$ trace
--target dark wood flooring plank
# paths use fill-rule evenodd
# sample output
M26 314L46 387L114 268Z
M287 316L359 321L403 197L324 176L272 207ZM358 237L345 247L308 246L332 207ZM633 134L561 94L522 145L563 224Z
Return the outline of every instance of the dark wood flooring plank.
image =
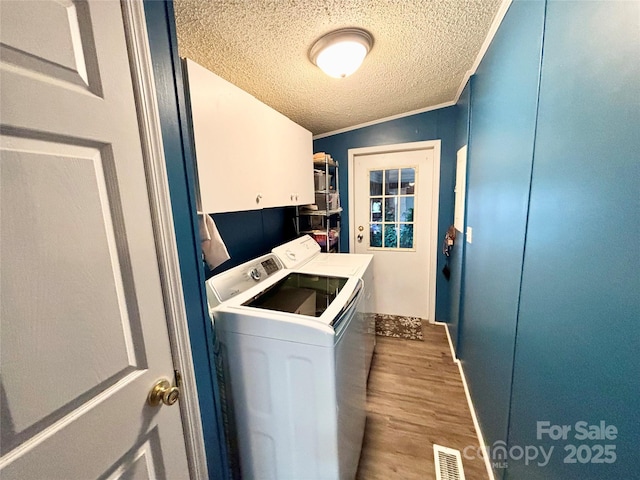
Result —
M475 455L478 450L478 442L457 365L453 362L443 326L424 323L423 328L424 342L387 337L377 337L376 350L369 377L367 405L367 423L357 480L423 480L436 478L433 454L434 443L463 451L464 447L471 447ZM483 458L467 459L463 458L463 464L467 480L488 480Z

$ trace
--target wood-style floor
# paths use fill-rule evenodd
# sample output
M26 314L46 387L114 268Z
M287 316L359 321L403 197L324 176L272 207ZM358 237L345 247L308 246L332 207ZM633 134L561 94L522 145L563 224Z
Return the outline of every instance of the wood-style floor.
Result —
M423 323L424 341L419 341L377 336L377 343L368 383L367 420L365 435L357 476L358 480L421 480L436 479L433 453L433 443L463 451L466 446L473 446L474 451L478 451L478 441L457 365L453 362L445 331L443 326ZM462 457L466 480L488 480L483 458L468 460Z

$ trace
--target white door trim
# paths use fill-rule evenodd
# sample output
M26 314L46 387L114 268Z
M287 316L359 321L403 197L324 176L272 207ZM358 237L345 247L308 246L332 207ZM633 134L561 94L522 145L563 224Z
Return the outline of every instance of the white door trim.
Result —
M133 72L133 81L140 126L141 139L156 248L174 367L180 371L182 376L181 398L179 402L191 479L209 479L200 411L185 308L171 205L157 101L144 9L142 1L121 1L130 64Z
M431 214L431 232L429 240L429 254L431 269L429 276L429 319L431 323L435 322L436 287L437 273L438 227L440 167L441 140L426 141L358 148L348 149L348 196L349 218L349 251L353 251L351 246L355 244L355 218L353 206L355 202L355 183L354 172L355 156L366 155L432 149L434 154L433 169L433 185L431 203L432 207Z

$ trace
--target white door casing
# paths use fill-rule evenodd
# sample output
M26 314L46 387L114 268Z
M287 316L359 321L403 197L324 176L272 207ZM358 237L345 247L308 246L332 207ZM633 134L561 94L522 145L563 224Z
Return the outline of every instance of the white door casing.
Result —
M377 313L419 317L435 322L435 290L436 284L438 209L440 165L440 140L349 149L349 210L350 252L371 254L375 256L374 271ZM413 212L413 248L386 249L370 247L370 190L369 175L371 171L382 171L415 167L415 208Z
M193 411L195 389L192 366L184 351L188 346L182 301L164 168L142 2L1 2L0 7L1 148L0 167L0 323L1 407L0 476L4 478L182 478L206 471L197 405ZM178 365L182 370L186 388L194 387L181 401L184 416L196 418L197 426L189 426L186 440L193 457L190 471L179 407L149 407L145 400L152 385L160 378L173 379L173 363L166 321L171 327Z
M454 224L455 228L458 232L462 233L464 229L464 220L466 196L466 181L467 159L467 145L466 145L459 149L457 153L456 174L454 212Z

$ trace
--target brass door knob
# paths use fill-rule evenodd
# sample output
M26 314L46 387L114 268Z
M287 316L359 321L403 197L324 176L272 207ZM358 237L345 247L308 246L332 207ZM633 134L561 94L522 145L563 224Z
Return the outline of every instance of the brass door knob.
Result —
M178 400L180 395L180 391L178 387L174 386L172 387L169 381L165 379L160 380L154 385L149 393L147 401L150 406L157 406L163 403L168 406L175 404Z

